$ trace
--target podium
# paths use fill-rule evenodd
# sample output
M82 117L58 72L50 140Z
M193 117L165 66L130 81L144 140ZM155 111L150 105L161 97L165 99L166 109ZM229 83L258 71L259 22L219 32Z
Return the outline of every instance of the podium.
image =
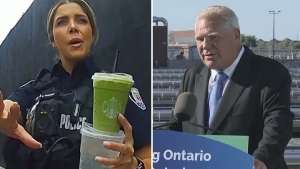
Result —
M153 163L153 169L253 169L254 157L247 153L248 147L248 136L230 136L224 135L220 136L216 135L196 135L187 133L177 132L165 130L153 130L153 153L152 157Z

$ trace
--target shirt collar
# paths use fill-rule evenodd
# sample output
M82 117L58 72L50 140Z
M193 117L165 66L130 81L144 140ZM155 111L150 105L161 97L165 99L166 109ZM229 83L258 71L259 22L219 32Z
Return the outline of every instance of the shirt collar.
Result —
M242 45L242 47L237 58L235 60L230 66L223 71L229 78L230 79L236 67L239 62L239 61L243 54L245 50L245 49ZM211 69L211 75L210 82L208 83L212 83L214 80L218 72L217 70Z
M99 72L99 69L96 64L93 56L91 54L90 56L79 62L74 68L73 72L77 69L83 69L87 70L88 73L91 77L95 72ZM65 72L66 72L62 66L61 60L58 60L55 65L54 65L52 69L52 73L51 76L58 76L60 73Z

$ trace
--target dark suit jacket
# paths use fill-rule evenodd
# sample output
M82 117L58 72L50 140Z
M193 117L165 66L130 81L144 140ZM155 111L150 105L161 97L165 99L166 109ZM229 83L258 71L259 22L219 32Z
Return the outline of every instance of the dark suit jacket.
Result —
M268 58L256 55L249 49L245 46L245 51L240 60L228 84L224 94L217 109L210 128L225 132L230 135L245 135L249 136L249 154L264 162L269 169L282 169L286 168L283 154L288 142L292 136L292 131L294 114L290 110L290 91L291 79L288 71L283 65L276 61ZM181 83L179 93L188 91L193 93L197 98L197 105L195 114L191 121L201 125L208 126L208 83L211 70L201 63L190 68L186 71ZM182 122L170 127L174 130L197 134L218 134L204 129L192 126L186 122Z

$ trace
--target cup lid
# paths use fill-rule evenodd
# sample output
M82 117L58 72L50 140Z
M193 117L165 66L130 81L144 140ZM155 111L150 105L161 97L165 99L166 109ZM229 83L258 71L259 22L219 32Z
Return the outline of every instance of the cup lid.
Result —
M106 80L110 81L112 80L122 82L129 82L134 83L133 77L131 75L124 73L94 73L94 75L92 77L93 80L98 79Z
M105 140L123 140L125 136L124 132L121 130L117 133L106 132L94 129L90 123L84 122L80 131L81 134L90 137L97 138Z

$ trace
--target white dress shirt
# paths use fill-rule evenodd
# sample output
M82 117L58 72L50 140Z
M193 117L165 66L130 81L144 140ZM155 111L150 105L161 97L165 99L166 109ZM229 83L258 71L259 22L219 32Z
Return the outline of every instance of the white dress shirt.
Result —
M231 79L233 73L237 65L238 64L241 57L244 52L244 50L245 50L243 46L242 47L238 56L232 64L227 68L223 71L229 78L229 79L226 83L223 90L222 95L223 95L226 88L230 79ZM212 86L212 85L215 80L216 76L218 72L217 70L211 69L211 75L209 81L208 89L208 93L210 93Z

